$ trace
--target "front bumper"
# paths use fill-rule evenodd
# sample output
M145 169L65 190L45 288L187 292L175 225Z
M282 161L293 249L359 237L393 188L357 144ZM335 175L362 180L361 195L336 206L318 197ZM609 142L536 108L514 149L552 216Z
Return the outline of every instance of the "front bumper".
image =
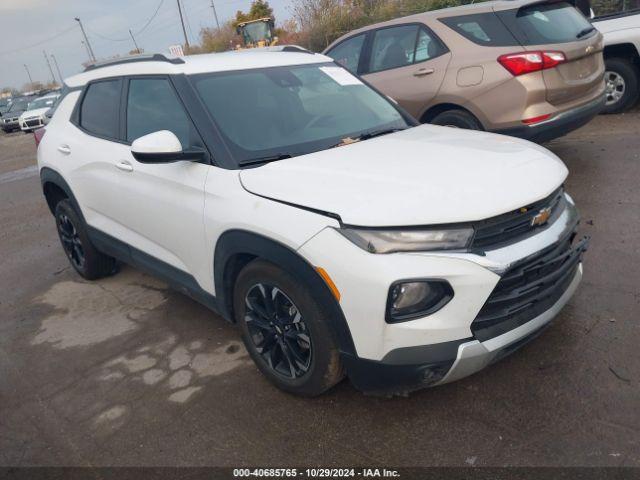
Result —
M16 130L20 128L20 125L18 119L8 122L4 121L0 122L0 127L6 132L10 132Z
M539 143L546 142L565 135L583 126L588 123L604 109L606 98L602 96L584 105L558 114L548 120L532 125L525 125L492 131L495 133L517 137Z
M359 389L370 392L405 392L452 381L474 373L516 349L534 336L553 319L573 294L582 276L581 256L587 245L586 240L571 247L578 220L578 214L570 197L566 196L566 207L553 223L541 232L510 245L480 253L435 252L423 253L370 254L353 245L332 229L322 231L299 250L313 265L322 267L330 276L341 293L340 304L353 339L355 351L342 351L342 359L350 380ZM543 285L550 293L523 317L520 312L508 313L506 320L495 328L485 328L487 317L484 307L504 294L498 287L531 262L556 251L557 246L568 242L574 264L557 280ZM388 324L384 321L388 288L394 281L413 278L443 279L449 282L455 292L452 301L432 315L398 324ZM524 285L521 290L529 296L530 285ZM550 272L544 271L539 274L548 277Z

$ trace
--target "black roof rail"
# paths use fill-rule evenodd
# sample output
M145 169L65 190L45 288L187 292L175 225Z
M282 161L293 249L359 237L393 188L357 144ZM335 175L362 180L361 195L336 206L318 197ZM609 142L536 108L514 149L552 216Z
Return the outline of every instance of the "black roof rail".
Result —
M314 54L315 53L303 47L296 45L287 45L282 47L281 51L285 52L302 53Z
M173 58L169 58L162 54L155 54L151 55L137 55L113 59L95 63L86 67L84 71L85 72L109 66L124 64L128 63L147 62L151 61L158 62L165 62L173 64L183 64L185 63L183 59L177 57Z

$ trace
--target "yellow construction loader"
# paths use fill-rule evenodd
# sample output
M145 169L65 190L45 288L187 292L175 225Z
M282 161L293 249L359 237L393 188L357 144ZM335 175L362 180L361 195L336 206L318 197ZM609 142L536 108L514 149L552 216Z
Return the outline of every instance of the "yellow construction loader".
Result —
M243 49L263 47L273 46L277 44L278 37L274 35L274 19L270 17L265 17L258 19L239 23L236 28L237 34L241 36L243 41L243 45L238 45L236 49Z

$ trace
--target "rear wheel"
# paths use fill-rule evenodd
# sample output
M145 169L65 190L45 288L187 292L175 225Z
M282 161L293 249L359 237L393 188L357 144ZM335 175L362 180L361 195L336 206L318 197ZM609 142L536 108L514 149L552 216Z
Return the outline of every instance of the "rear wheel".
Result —
M462 110L448 110L437 115L430 123L437 125L474 130L483 130L482 126L478 120L471 114Z
M239 275L234 290L234 308L235 318L240 327L244 344L260 371L274 384L281 389L296 394L306 396L317 396L338 383L344 376L337 349L322 310L306 287L285 271L270 263L260 260L255 260L246 266Z
M98 251L89 239L85 225L80 216L67 198L57 203L55 210L56 225L62 246L73 268L85 279L92 280L113 274L116 270L116 263L115 259Z
M638 99L639 79L638 70L634 64L630 61L622 58L608 58L606 62L605 82L606 88L606 101L603 113L608 114L620 113L630 108L636 103Z

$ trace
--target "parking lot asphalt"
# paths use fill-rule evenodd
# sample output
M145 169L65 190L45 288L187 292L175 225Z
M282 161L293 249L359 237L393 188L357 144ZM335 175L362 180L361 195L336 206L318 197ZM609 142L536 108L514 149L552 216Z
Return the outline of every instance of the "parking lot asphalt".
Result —
M149 276L127 267L114 277L92 283L81 280L69 266L58 241L53 220L41 195L32 135L0 135L0 465L129 466L133 465L284 466L640 466L640 110L623 115L599 117L581 130L546 145L564 160L571 171L566 186L582 212L582 233L593 236L581 287L550 329L520 351L476 375L456 383L390 399L362 395L346 381L318 399L300 399L278 391L263 378L247 357L236 329L195 302Z

